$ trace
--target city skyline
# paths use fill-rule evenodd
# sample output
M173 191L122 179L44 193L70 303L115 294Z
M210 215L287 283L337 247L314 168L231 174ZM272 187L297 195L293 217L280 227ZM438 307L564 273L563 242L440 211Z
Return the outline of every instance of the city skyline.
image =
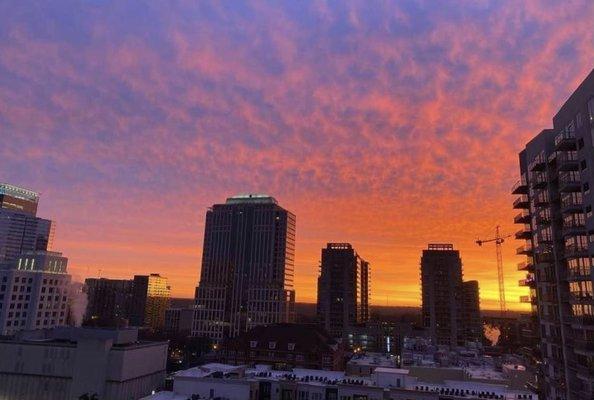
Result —
M297 216L295 280L296 301L315 302L319 251L328 242L350 242L373 265L371 305L420 305L419 254L431 242L453 243L463 256L465 280L479 280L482 309L497 309L498 301L495 249L475 246L476 237L492 237L497 224L505 234L514 234L511 186L519 179L517 155L528 140L552 124L551 117L592 69L594 42L590 27L593 5L586 0L542 7L540 1L457 3L458 7L439 8L413 1L367 9L364 3L292 5L211 5L191 6L61 5L22 12L26 5L0 6L0 74L9 78L0 81L0 131L2 135L0 180L42 192L39 214L58 222L54 246L69 257L69 272L79 278L98 276L120 278L155 272L168 277L174 296L191 298L199 279L205 210L212 204L241 192L267 193ZM510 239L503 246L508 308L528 310L517 298L529 292L517 284L526 275L515 267L523 259L514 252L523 242Z

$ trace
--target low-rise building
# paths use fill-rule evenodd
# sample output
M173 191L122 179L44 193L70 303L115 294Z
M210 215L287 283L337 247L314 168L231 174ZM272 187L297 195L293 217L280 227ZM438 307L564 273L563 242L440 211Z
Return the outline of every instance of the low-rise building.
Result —
M65 328L22 332L16 337L10 340L0 340L0 400L75 400L86 394L91 397L95 393L99 399L121 400L138 399L161 387L164 381L167 355L167 342L146 342L138 341L138 329L113 330L109 329Z
M346 372L348 375L365 376L369 376L374 372L376 368L399 368L398 357L385 353L374 353L368 352L366 353L356 353L346 364Z
M448 376L438 376L440 369L434 368L434 376L425 377L407 369L379 367L368 377L352 376L340 371L328 371L297 368L285 371L277 371L266 365L259 365L253 368L220 364L208 364L179 372L174 375L173 391L159 392L142 400L185 400L195 398L216 398L230 400L283 400L287 399L306 400L356 400L360 399L373 400L403 400L476 399L537 400L537 396L529 391L508 381L501 382L473 379L464 375L456 376L452 379Z
M229 364L240 365L272 364L278 369L293 368L297 367L330 370L339 370L344 368L344 352L341 342L335 340L321 328L315 325L301 324L287 324L283 323L265 326L259 326L241 335L224 342L219 353L219 360Z

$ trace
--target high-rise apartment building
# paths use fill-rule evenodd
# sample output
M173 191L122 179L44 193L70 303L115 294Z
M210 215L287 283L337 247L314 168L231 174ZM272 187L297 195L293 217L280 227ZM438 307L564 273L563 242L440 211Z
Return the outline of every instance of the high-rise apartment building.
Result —
M266 195L249 194L228 198L224 204L215 204L207 211L205 229L200 282L196 290L196 315L193 331L193 336L206 336L218 341L228 337L234 337L256 326L293 321L295 294L293 284L295 241L295 216L278 205L275 199Z
M458 345L462 335L461 325L462 319L461 301L462 289L462 263L459 252L455 250L452 244L429 244L428 249L422 251L421 266L422 300L422 318L424 327L428 329L432 340L437 344Z
M454 346L463 344L468 341L477 341L482 339L483 332L480 313L478 281L463 282L462 261L458 250L454 250L453 244L429 244L427 249L422 251L421 266L422 308L422 319L423 325L429 332L431 338L434 343Z
M370 268L369 263L360 257L349 243L328 243L326 248L322 249L320 272L318 283L317 314L319 323L334 337L342 337L348 332L350 327L366 322L369 318L369 278Z
M133 281L129 280L98 278L87 278L83 290L86 294L87 298L87 306L83 321L83 325L106 326L125 326L129 321L132 304L133 292Z
M0 270L0 335L9 335L21 330L49 328L66 325L69 309L71 276L67 273L67 258L63 257L61 253L44 251L32 251L24 253L10 264Z
M512 206L521 211L513 220L523 227L515 236L519 239L525 239L527 243L516 252L528 258L517 267L528 275L519 284L530 287L530 294L521 300L531 303L539 325L544 396L549 399L592 399L594 395L594 315L592 257L594 253L594 220L592 216L594 179L594 70L554 115L552 129L545 129L528 142L519 157L521 179L511 191L518 196Z
M0 264L9 263L25 252L50 250L53 232L52 221L36 217L39 198L38 194L32 191L0 182Z

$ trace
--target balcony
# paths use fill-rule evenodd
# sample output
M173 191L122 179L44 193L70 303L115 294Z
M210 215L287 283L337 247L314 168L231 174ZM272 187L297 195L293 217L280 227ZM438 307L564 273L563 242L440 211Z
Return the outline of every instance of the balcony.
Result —
M523 229L520 230L515 233L515 238L518 239L529 239L532 237L532 233L530 225L524 225Z
M550 263L554 262L554 258L553 253L549 250L547 251L540 252L535 256L536 260L535 260L537 264L543 264Z
M533 271L534 269L534 265L530 262L522 262L517 264L517 270L520 271Z
M587 256L588 252L588 251L587 247L577 245L573 244L575 245L566 245L565 248L564 253L566 258L568 257L572 257Z
M526 244L526 245L518 247L516 250L516 254L521 255L523 255L532 256L533 252L533 249L531 244Z
M547 160L543 153L540 153L537 157L536 156L530 164L529 163L528 169L531 171L544 171L546 168L546 164Z
M583 326L594 327L594 316L590 315L583 315L581 316L574 316L572 322L572 327L580 328Z
M577 192L581 191L581 180L579 172L575 171L564 171L559 174L559 192Z
M520 296L519 299L520 303L530 304L535 305L537 304L537 302L536 298L528 295L526 296Z
M558 171L577 171L579 168L579 162L578 160L577 151L562 151L557 153L557 167Z
M523 177L522 179L518 181L513 185L512 190L512 194L528 194L528 186L525 179Z
M557 134L554 140L555 148L558 151L571 151L577 149L576 142L575 131L564 131Z
M588 356L594 355L594 339L590 340L584 339L577 339L575 340L574 341L574 348L576 353Z
M532 179L531 183L533 188L536 189L540 189L545 188L548 182L547 176L546 172L533 172L532 175Z
M536 282L533 274L529 273L527 275L525 279L522 279L518 281L519 286L526 287L536 287Z
M530 204L529 203L528 196L524 195L520 195L513 203L513 208L516 209L529 209Z
M551 221L550 216L546 213L538 213L535 219L537 225L550 225Z
M561 197L561 202L560 207L562 213L573 213L582 211L583 203L583 197L581 192L574 192L572 193L564 193Z
M514 219L514 223L519 224L526 224L530 222L531 217L529 212L525 211L523 211L515 216Z
M564 222L562 228L562 234L564 237L569 236L578 236L585 235L586 231L584 222L580 222L575 220L571 220L568 222Z

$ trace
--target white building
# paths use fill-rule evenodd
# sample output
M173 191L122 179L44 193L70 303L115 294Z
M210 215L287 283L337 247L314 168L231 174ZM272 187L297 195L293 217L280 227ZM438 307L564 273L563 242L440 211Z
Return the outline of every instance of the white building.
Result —
M167 356L167 342L138 342L138 329L126 329L122 330L75 328L56 328L51 330L40 330L20 333L16 339L0 341L0 400L76 400L84 394L97 395L98 399L121 400L137 399L162 386L164 381Z
M174 377L173 392L159 392L142 400L184 400L196 398L203 399L248 400L283 400L288 399L305 400L438 400L446 396L450 399L475 399L484 398L514 400L537 400L537 396L526 389L514 385L507 381L496 382L483 379L473 379L464 374L457 379L448 379L447 369L432 368L432 371L416 374L407 369L377 367L369 377L347 375L345 372L302 369L294 369L287 371L276 371L267 366L261 365L251 368L221 364L208 364L178 372Z
M67 258L63 257L61 253L48 251L30 251L23 254L0 270L0 334L9 335L22 330L49 328L66 325L70 298L69 293L71 278L67 273Z

